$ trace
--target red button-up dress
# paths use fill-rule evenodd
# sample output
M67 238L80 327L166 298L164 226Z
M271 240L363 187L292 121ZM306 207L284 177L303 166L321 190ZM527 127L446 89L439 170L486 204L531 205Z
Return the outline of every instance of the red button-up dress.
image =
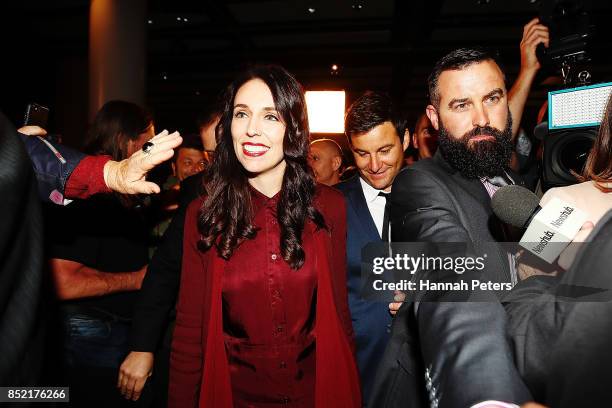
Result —
M254 212L253 224L259 228L256 239L246 241L240 245L226 264L223 279L222 299L223 305L223 328L229 364L234 405L238 407L249 407L253 404L288 404L292 406L309 407L314 405L315 350L314 327L317 277L312 257L307 257L303 266L298 270L292 270L280 255L280 231L276 211L279 195L269 198L252 188L252 201ZM306 233L302 244L307 254L313 251L311 237Z
M282 406L326 408L337 407L357 408L361 406L358 374L353 353L352 329L346 290L346 219L344 198L340 192L325 186L318 186L314 203L325 219L328 230L319 230L309 221L305 226L301 241L307 257L303 267L293 271L279 254L280 230L276 218L277 197L267 198L254 190L251 197L255 215L254 223L259 229L255 239L243 242L227 262L219 258L214 250L198 252L197 214L203 202L197 199L189 207L186 214L181 281L171 359L169 395L169 407L269 407Z

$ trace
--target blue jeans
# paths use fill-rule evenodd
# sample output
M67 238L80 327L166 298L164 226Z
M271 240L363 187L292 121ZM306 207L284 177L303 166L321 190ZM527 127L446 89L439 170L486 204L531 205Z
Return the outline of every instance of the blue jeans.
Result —
M118 368L128 352L128 340L130 324L126 321L109 314L108 317L93 316L79 313L64 314L65 335L64 340L65 362L68 366L79 367Z
M89 314L85 311L72 311L63 313L64 335L64 374L66 383L70 388L70 407L75 408L118 407L140 407L145 405L125 400L120 394L116 386L119 367L128 352L128 338L130 322L110 314L102 313Z

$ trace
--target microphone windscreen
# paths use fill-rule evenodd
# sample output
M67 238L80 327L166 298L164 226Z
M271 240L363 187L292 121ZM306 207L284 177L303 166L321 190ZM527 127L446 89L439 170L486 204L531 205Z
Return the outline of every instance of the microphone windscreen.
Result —
M522 228L526 227L526 223L538 207L540 199L532 192L526 188L516 185L508 185L502 187L496 191L492 198L491 202L492 210L500 220L515 227Z

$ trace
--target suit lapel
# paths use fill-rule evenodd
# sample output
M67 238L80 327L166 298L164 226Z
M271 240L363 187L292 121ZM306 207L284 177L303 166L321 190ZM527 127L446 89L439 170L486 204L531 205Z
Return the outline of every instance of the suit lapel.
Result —
M475 200L482 205L482 208L488 216L486 224L474 226L475 235L473 240L477 241L486 242L478 232L479 228L487 232L495 241L508 241L508 235L504 224L494 215L491 205L491 199L486 189L480 180L476 179L469 179L462 176L460 172L451 167L444 159L438 150L434 158L451 176L454 182ZM500 281L510 281L510 271L506 253L502 249L498 247L499 260L501 269L494 271ZM512 179L519 183L521 179L512 173ZM467 211L469 217L470 208L465 206L465 211Z
M454 182L468 192L468 194L482 204L489 214L491 211L491 207L490 203L491 199L486 189L480 180L476 179L468 179L462 176L460 172L455 172L453 175Z
M355 176L351 181L351 188L348 193L350 203L357 216L358 219L364 230L367 234L370 241L375 241L380 240L380 236L367 205L361 184L359 176Z

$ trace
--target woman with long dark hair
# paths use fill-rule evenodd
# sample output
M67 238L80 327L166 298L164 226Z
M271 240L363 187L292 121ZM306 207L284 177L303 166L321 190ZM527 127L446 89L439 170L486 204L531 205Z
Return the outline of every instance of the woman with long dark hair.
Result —
M278 66L258 66L243 73L226 89L224 108L218 127L215 159L205 179L206 196L191 203L186 215L181 283L172 350L169 393L171 407L272 407L276 406L311 407L360 407L359 383L352 348L352 329L346 294L345 236L346 228L344 200L340 192L316 183L307 165L309 138L305 101L300 84L287 72Z

